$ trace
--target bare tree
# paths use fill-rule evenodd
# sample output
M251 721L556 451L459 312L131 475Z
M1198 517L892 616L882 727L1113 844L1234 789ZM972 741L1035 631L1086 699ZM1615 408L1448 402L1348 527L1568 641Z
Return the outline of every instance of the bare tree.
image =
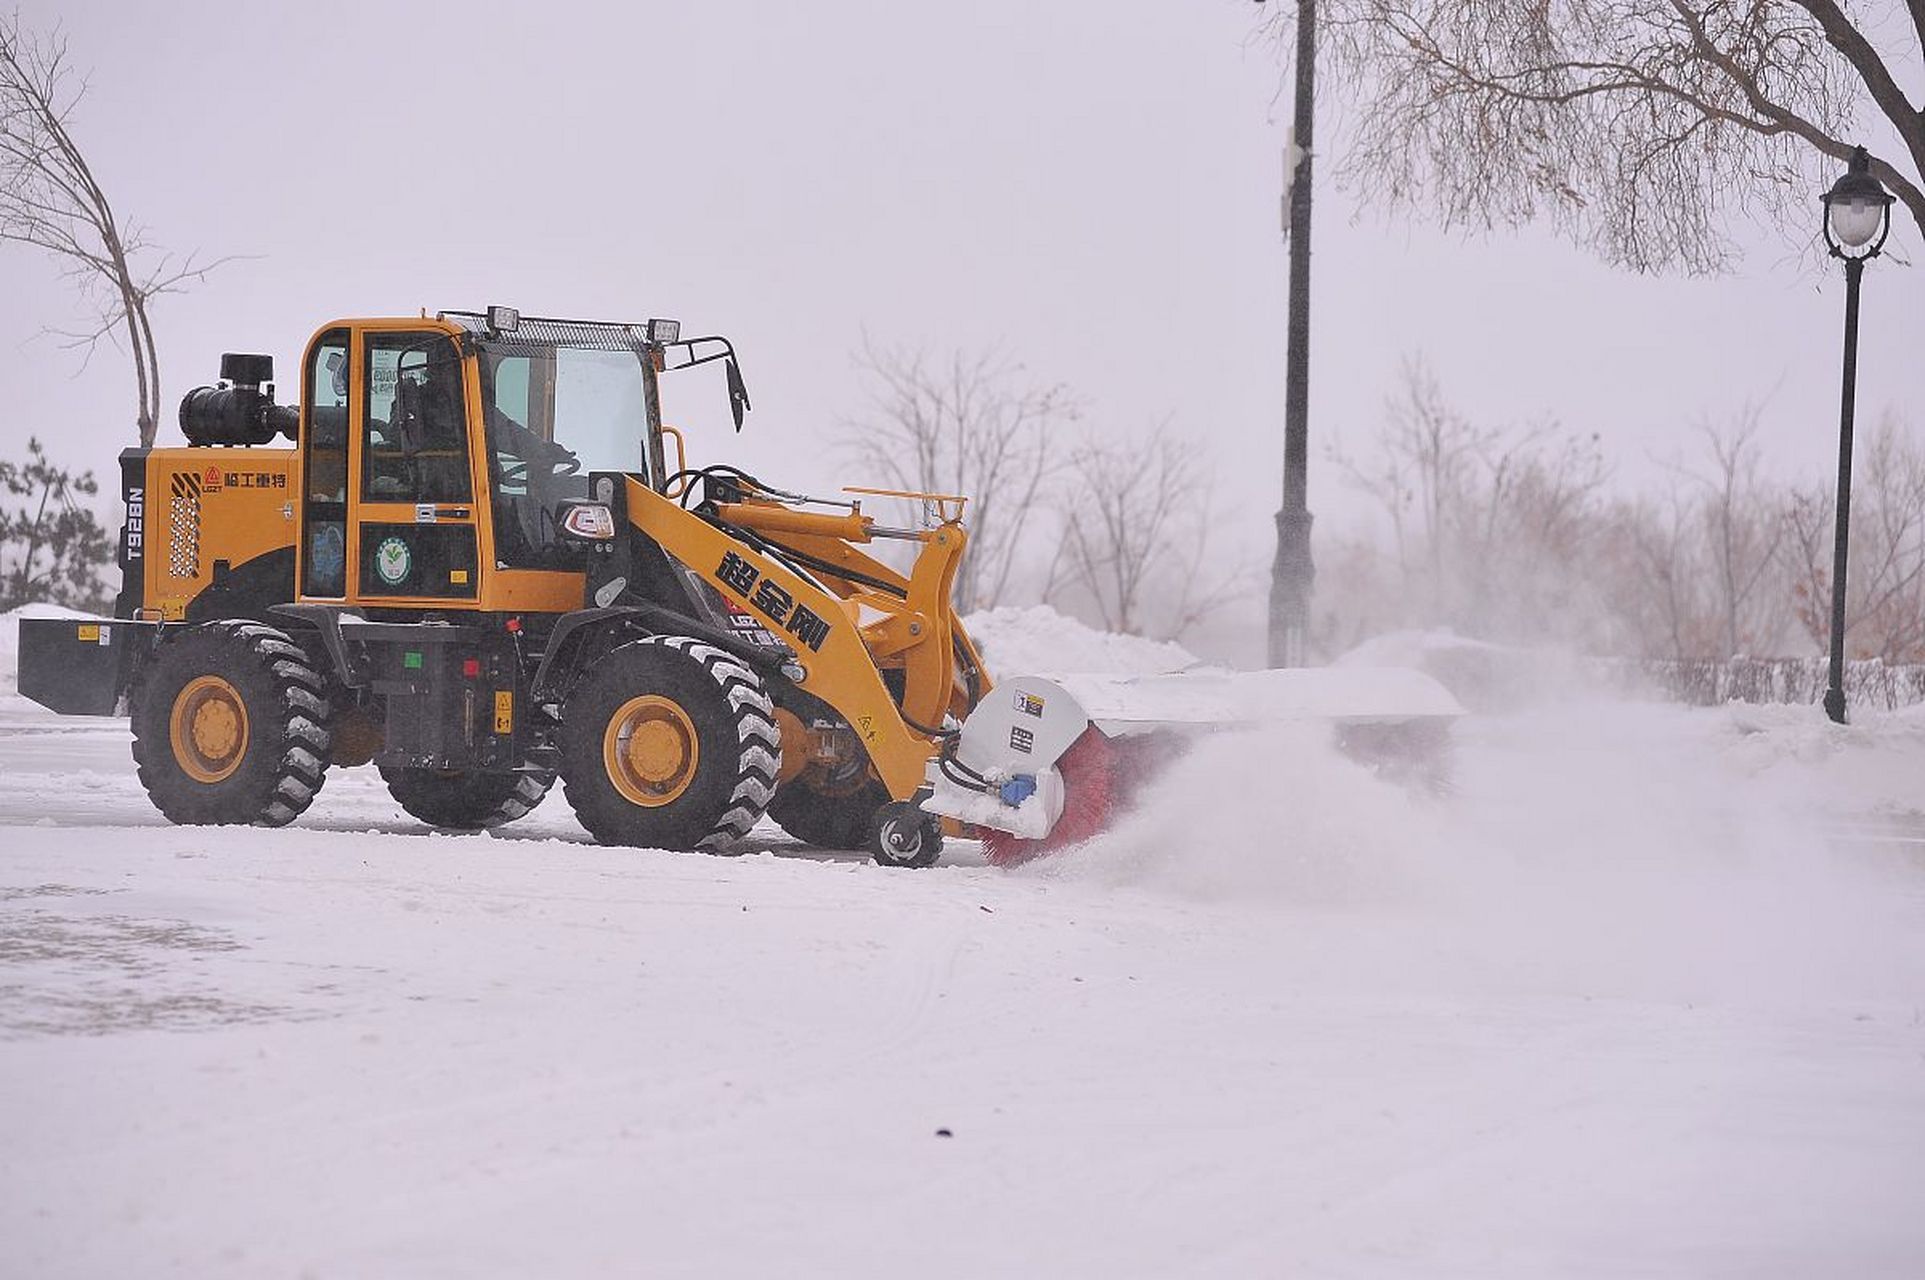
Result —
M1421 359L1405 362L1400 392L1387 403L1386 423L1374 457L1362 462L1338 452L1332 458L1355 485L1377 499L1391 522L1407 623L1450 626L1478 634L1545 635L1545 622L1571 623L1581 611L1575 596L1596 581L1581 563L1602 527L1598 499L1607 472L1594 440L1571 436L1549 421L1506 430L1477 426L1450 405Z
M1879 658L1892 663L1925 661L1925 445L1907 433L1895 417L1887 414L1857 464L1851 516L1850 561L1846 602L1846 647L1850 658ZM1829 643L1834 506L1828 489L1818 487L1799 491L1787 513L1787 538L1797 577L1793 590L1798 618L1813 642L1821 648Z
M1459 517L1478 453L1492 448L1491 434L1478 430L1445 401L1434 375L1420 357L1405 357L1400 374L1401 392L1387 404L1387 419L1377 456L1365 465L1339 453L1334 459L1355 484L1379 500L1391 522L1398 559L1408 588L1418 587L1412 575L1420 564L1425 582L1440 586L1445 577L1448 543L1442 532Z
M1759 477L1758 408L1747 404L1730 427L1721 430L1705 423L1700 429L1712 469L1698 480L1704 491L1701 518L1715 586L1722 645L1719 657L1772 652L1785 626L1783 598L1768 589L1776 584L1780 550L1788 533L1784 506Z
M1660 498L1637 503L1624 527L1643 578L1620 596L1643 655L1685 659L1717 659L1775 653L1795 621L1787 605L1789 559L1783 554L1789 540L1788 494L1764 482L1759 473L1759 409L1748 403L1727 426L1699 425L1700 458L1669 463L1673 481Z
M197 265L192 256L181 262L152 248L139 227L121 222L73 134L73 115L87 85L73 80L65 39L57 32L43 38L23 28L17 15L0 15L0 239L37 247L53 254L93 307L91 328L53 332L88 359L104 338L132 356L137 387L137 428L141 446L152 446L157 429L161 392L155 345L147 311L153 299L203 277L220 262Z
M845 434L859 460L901 489L967 495L971 551L960 568L954 587L955 605L962 613L993 605L1005 597L1017 575L1026 530L1065 449L1058 435L1081 415L1079 403L1062 384L1036 385L1021 381L1022 369L993 350L973 355L957 352L938 364L922 354L865 347L857 362L875 380L871 411L849 423Z
M1710 644L1706 621L1710 613L1705 597L1707 579L1695 534L1694 503L1682 484L1675 484L1661 499L1632 502L1622 512L1629 572L1620 576L1616 595L1638 656L1680 659L1705 656Z
M1812 199L1863 139L1876 157L1872 168L1925 232L1925 114L1901 86L1920 84L1919 43L1925 41L1925 3L1827 0L1580 0L1552 5L1535 0L1332 0L1319 15L1330 53L1361 95L1352 142L1338 169L1346 184L1392 205L1434 212L1450 226L1514 226L1543 216L1612 263L1647 272L1678 264L1693 271L1718 270L1735 256L1724 222L1735 211L1770 217L1780 226L1815 227ZM1280 39L1288 39L1290 14L1265 19Z
M1701 424L1698 455L1671 464L1671 481L1653 493L1612 498L1595 441L1572 438L1551 424L1507 431L1481 428L1453 408L1420 362L1411 362L1368 461L1333 454L1337 466L1384 508L1393 535L1385 555L1363 542L1339 543L1344 568L1327 594L1336 611L1324 629L1334 636L1390 627L1443 625L1487 639L1571 643L1590 653L1722 664L1735 657L1778 657L1801 632L1822 650L1829 634L1833 509L1828 485L1795 490L1762 474L1759 409L1747 404L1725 425ZM1860 454L1854 506L1846 636L1851 657L1925 663L1925 443L1888 414Z
M1105 438L1085 441L1071 458L1078 482L1061 509L1062 538L1052 567L1049 595L1072 595L1092 608L1106 629L1129 634L1157 633L1170 638L1180 636L1248 586L1236 566L1217 563L1209 539L1210 484L1191 443L1174 435L1165 421L1140 440Z

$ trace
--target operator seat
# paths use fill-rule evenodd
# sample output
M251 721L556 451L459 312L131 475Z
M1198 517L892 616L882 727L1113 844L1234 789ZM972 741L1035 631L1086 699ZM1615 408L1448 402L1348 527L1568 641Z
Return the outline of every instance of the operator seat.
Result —
M456 502L469 500L467 452L458 378L436 376L440 371L431 366L424 378L398 377L390 433L403 455L412 498L419 502Z

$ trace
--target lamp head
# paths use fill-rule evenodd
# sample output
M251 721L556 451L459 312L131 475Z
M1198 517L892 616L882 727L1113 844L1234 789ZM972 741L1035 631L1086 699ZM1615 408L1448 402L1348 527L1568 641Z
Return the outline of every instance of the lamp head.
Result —
M1869 172L1869 155L1862 146L1855 150L1848 169L1820 199L1825 207L1824 229L1827 243L1833 256L1855 259L1877 256L1889 231L1889 211L1895 197Z

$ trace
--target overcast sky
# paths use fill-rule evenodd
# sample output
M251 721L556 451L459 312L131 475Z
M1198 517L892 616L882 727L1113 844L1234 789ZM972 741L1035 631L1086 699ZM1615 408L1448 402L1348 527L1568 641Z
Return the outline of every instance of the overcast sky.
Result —
M512 304L531 314L634 320L663 315L736 338L757 406L743 437L730 441L719 386L670 386L668 411L690 427L695 459L736 461L775 483L821 488L864 481L823 447L865 396L852 355L864 340L943 351L998 344L1041 381L1070 383L1101 430L1134 431L1165 417L1215 459L1228 532L1254 548L1268 544L1280 477L1285 258L1277 211L1288 100L1276 47L1250 38L1258 11L1248 0L983 0L946 5L854 0L785 4L302 5L24 0L20 18L38 29L63 21L76 63L93 74L74 129L119 210L175 250L248 256L155 308L170 443L179 394L214 377L222 350L272 352L289 384L307 335L328 317ZM1376 428L1402 358L1422 353L1459 407L1492 424L1549 416L1599 437L1627 485L1649 477L1649 457L1681 448L1693 424L1759 400L1775 469L1822 479L1835 459L1842 280L1782 240L1762 233L1741 274L1702 281L1620 275L1541 235L1465 240L1367 214L1321 186L1315 235L1312 508L1336 518L1351 503L1320 456L1331 439L1360 449ZM88 369L36 332L78 318L71 292L39 253L0 245L0 384L7 388L6 451L38 432L63 459L102 471L132 434L131 379L124 356L103 348ZM1889 256L1866 273L1860 416L1900 407L1925 431L1925 278ZM1896 219L1893 256L1925 264L1914 226Z

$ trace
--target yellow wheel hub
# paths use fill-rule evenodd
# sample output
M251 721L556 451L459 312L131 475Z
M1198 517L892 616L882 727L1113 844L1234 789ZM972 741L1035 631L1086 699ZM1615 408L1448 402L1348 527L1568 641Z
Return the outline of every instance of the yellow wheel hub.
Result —
M625 702L609 720L604 735L603 763L609 779L623 798L642 807L659 807L677 800L691 785L699 762L699 744L694 724L685 711L673 700L657 695L640 695Z
M203 675L189 682L175 697L170 718L170 740L175 759L189 778L204 784L220 783L232 775L239 767L245 755L250 729L244 702L235 687L219 676Z

